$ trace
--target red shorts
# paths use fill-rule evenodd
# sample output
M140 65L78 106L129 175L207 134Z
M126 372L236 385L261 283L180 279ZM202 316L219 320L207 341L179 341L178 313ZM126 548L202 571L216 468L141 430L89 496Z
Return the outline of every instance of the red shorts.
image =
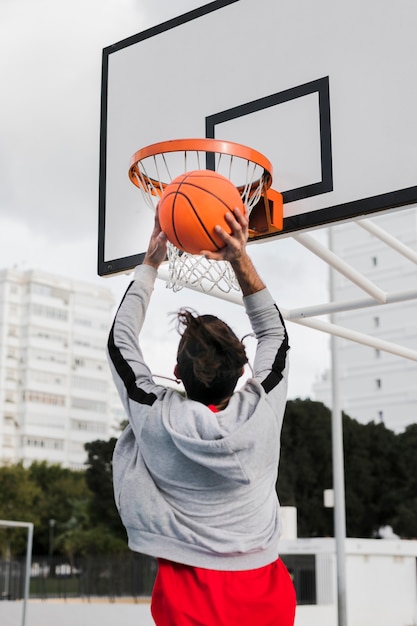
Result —
M287 569L280 559L269 565L258 569L239 571L227 571L211 570L179 564L159 559L159 565L152 596L151 612L157 626L254 626L293 626L295 616L296 600L294 587Z

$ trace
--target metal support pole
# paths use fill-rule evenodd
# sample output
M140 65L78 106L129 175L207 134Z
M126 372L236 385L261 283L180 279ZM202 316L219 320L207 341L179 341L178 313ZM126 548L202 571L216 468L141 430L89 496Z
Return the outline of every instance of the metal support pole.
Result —
M345 543L346 535L345 508L344 466L343 447L343 436L342 413L340 406L337 345L338 338L333 335L331 337L331 351L332 355L331 359L332 375L332 449L333 471L334 507L334 528L336 547L337 585L338 607L338 626L347 626L346 581Z
M332 399L332 450L333 472L334 506L334 528L336 548L337 594L338 626L347 626L346 578L345 540L346 536L345 489L343 443L343 434L342 413L340 403L339 366L337 348L337 336L331 335L331 342ZM331 299L333 302L335 297L334 274L334 269L330 266L330 293ZM332 250L332 228L329 228L329 246Z

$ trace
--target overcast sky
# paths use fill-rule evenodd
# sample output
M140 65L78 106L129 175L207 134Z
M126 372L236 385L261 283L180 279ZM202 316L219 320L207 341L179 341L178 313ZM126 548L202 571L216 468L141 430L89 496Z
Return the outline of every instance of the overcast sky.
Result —
M112 289L117 301L129 282L129 277L105 278L96 277L101 69L102 48L205 3L191 0L36 0L0 0L0 77L1 82L0 119L0 267L37 268L101 284ZM253 257L264 279L274 276L273 296L282 307L290 308L327 301L327 269L316 259L289 240L253 246ZM159 282L154 296L152 322L148 323L145 344L153 371L170 376L174 364L177 336L172 328L168 334L169 313L183 305L192 306L200 312L213 312L225 318L241 337L249 331L240 307L183 290L175 295ZM328 336L288 323L292 349L292 375L290 381L290 397L311 397L313 383L328 366Z

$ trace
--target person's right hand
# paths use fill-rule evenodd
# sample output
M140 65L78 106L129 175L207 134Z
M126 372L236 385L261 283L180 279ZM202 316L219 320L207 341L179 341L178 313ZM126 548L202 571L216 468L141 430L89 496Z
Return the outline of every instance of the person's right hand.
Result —
M248 238L248 233L249 221L247 215L243 213L239 208L235 208L233 213L227 212L224 218L232 230L230 234L218 225L215 228L216 233L225 243L224 247L215 252L202 249L201 254L211 260L225 260L233 263L239 260L241 257L246 255L246 246Z
M217 233L225 243L225 246L216 252L204 251L201 252L207 259L221 261L229 261L233 269L244 296L250 295L265 288L265 285L256 270L247 252L246 246L248 238L249 224L248 216L244 214L236 207L233 214L227 213L225 218L231 229L230 234L219 226L215 227Z

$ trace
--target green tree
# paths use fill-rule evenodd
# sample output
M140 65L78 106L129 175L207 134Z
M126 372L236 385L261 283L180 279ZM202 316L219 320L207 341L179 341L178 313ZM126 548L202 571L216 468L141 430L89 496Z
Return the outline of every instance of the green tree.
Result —
M359 537L368 537L372 535L375 512L372 508L376 506L372 498L373 488L372 465L373 459L369 456L368 441L364 431L364 426L343 414L343 437L346 505L346 528L348 536Z
M39 522L35 529L34 536L34 554L47 554L51 549L55 552L60 548L56 543L56 539L63 530L68 522L74 515L74 510L79 502L84 502L92 497L85 479L85 472L72 470L56 464L50 464L43 462L33 462L28 469L29 477L39 488L42 492L43 496L39 510L37 511Z
M416 508L417 480L412 469L417 450L417 428L410 427L403 436L398 437L382 424L369 423L365 425L343 414L343 431L347 535L354 537L374 537L381 526L390 525L397 531L408 537L417 535L417 517ZM323 404L309 400L288 401L283 427L280 469L277 490L282 504L296 506L298 515L298 531L300 536L320 536L333 535L333 511L323 507L323 490L332 487L331 413Z
M331 434L330 412L322 403L297 399L287 403L282 433L282 442L279 475L277 483L277 491L282 505L297 506L298 536L325 536L331 534L333 525L331 513L323 507L323 490L332 487Z
M348 536L359 537L371 537L376 535L380 527L394 524L394 513L398 503L399 454L396 435L382 424L369 423L364 425L343 415L346 497L347 529Z
M71 564L74 564L74 560L75 556L83 556L87 555L120 553L127 550L126 541L121 539L114 534L109 527L102 523L96 525L91 523L90 514L90 500L78 500L74 503L72 516L63 526L62 531L57 538L57 546L61 552L69 558Z
M398 503L393 513L393 521L392 525L395 531L405 538L412 539L417 539L417 475L416 471L417 445L417 424L412 424L406 428L404 432L398 435L398 447L399 451L400 467L398 487Z
M126 535L117 510L114 499L112 472L112 458L114 449L116 442L116 438L112 438L108 441L97 440L86 444L85 448L88 454L86 476L86 482L92 494L90 502L90 518L93 524L98 524L105 525L117 537L126 541Z
M31 522L37 527L40 522L39 512L42 506L43 499L43 495L41 490L31 478L21 463L13 465L8 465L0 467L0 519L16 521ZM16 529L8 528L0 531L0 549L3 554L9 553L14 554L19 554L25 551L27 531L23 529Z

